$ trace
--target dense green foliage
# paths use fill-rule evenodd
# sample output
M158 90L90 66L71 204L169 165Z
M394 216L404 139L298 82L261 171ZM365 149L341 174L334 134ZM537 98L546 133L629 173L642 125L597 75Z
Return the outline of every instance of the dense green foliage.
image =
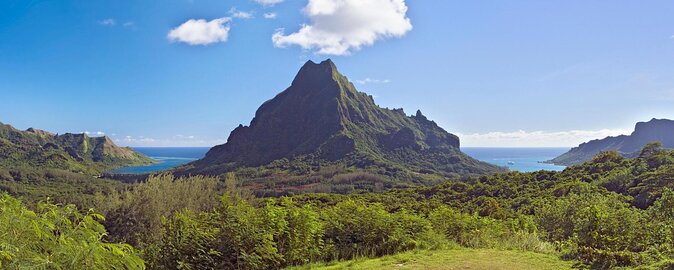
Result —
M28 209L17 200L6 194L0 194L0 269L146 269L143 260L136 255L133 248L129 245L123 244L112 244L101 241L106 234L106 229L98 222L103 220L103 216L90 211L82 215L73 205L59 206L49 203L40 203L35 212Z
M118 190L122 190L130 185L117 181L93 177L85 174L75 173L65 170L45 168L19 167L8 169L0 167L0 192L6 192L11 195L20 199L29 206L35 205L39 202L49 199L54 202L59 203L70 203L75 204L85 209L93 207L95 194L100 193L108 194Z
M454 216L443 216L443 213L434 214L433 219L439 227L435 230L432 222L425 216L405 211L389 212L380 204L367 203L346 198L333 206L318 208L309 205L299 206L289 198L267 201L257 207L235 194L227 193L222 197L219 205L211 211L197 213L190 211L181 211L163 222L162 233L155 250L146 257L151 267L161 269L174 269L179 267L191 269L276 269L283 266L300 265L312 262L348 259L364 256L381 256L421 248L442 248L458 241L459 237L469 247L496 247L526 249L533 245L536 251L552 251L537 249L546 245L538 240L535 234L494 219L468 215L448 225L444 223ZM528 235L518 239L515 235Z
M287 197L258 198L231 173L219 179L199 177L175 178L171 175L152 176L146 182L95 193L89 203L108 217L103 223L110 234L104 237L110 243L124 242L133 245L150 269L275 269L291 266L364 257L378 257L416 249L482 248L527 251L552 255L577 262L577 266L598 269L622 267L639 267L651 269L668 269L674 259L674 151L662 149L661 144L653 143L644 147L635 159L624 158L615 152L602 153L589 162L558 172L541 171L529 173L514 172L467 178L438 185L377 192L341 194L309 193ZM371 177L354 172L351 177Z
M152 176L145 182L134 186L130 189L120 192L114 190L107 194L100 192L96 193L92 201L96 208L109 218L104 222L110 233L110 238L115 242L120 241L127 242L139 247L148 248L156 241L164 217L169 217L182 210L203 211L209 210L215 206L216 202L217 179L194 176L188 179L176 179L171 175Z
M230 173L225 181L228 190L221 196L213 196L218 188L214 179L204 178L175 179L169 175L156 176L124 193L104 196L97 200L108 218L105 224L111 234L109 240L130 242L140 249L149 267L159 269L275 269L292 265L301 265L312 262L348 259L364 256L380 256L421 248L437 249L455 246L519 249L541 252L553 252L552 246L539 240L532 220L514 218L501 220L462 212L445 206L434 209L430 212L390 208L378 202L372 202L360 196L324 195L332 199L328 204L308 197L267 199L257 199L236 185Z

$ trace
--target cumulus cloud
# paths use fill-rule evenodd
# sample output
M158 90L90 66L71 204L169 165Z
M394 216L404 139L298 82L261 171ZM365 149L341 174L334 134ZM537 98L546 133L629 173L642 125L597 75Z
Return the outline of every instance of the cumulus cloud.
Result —
M380 79L365 78L365 79L360 80L356 80L356 82L363 85L368 84L377 84L388 83L391 81L387 79L382 80Z
M171 30L168 34L168 39L173 42L182 42L191 45L207 45L220 42L226 42L228 38L230 27L228 23L232 20L228 17L224 17L208 21L201 19L191 19Z
M595 139L601 139L610 136L615 136L632 133L630 129L602 129L600 130L578 130L551 132L539 131L533 131L529 132L522 130L511 132L494 132L466 134L457 133L461 140L463 146L500 147L569 147L576 146L584 142Z
M104 19L98 22L100 25L107 26L112 26L116 25L116 20L112 18L106 18L108 19Z
M115 138L113 141L119 145L123 146L144 147L186 147L207 146L209 147L225 143L225 141L220 139L213 140L205 139L192 135L176 135L169 138L154 138L142 136L125 136L122 138Z
M277 14L273 12L267 12L269 13L264 13L263 16L265 19L273 19L277 18Z
M271 6L284 2L284 0L253 0L256 2L264 6Z
M88 131L85 131L81 132L81 133L92 136L104 136L105 134L106 133L101 131L91 132Z
M404 0L310 0L304 11L312 23L304 25L296 32L286 35L282 29L273 34L272 39L275 46L282 48L292 45L297 45L307 50L314 50L316 54L331 55L346 55L365 46L370 46L378 40L390 37L402 37L413 28L410 19L406 17L407 7Z
M231 8L229 12L233 18L247 19L251 19L254 17L252 12L248 12L237 10L235 7Z

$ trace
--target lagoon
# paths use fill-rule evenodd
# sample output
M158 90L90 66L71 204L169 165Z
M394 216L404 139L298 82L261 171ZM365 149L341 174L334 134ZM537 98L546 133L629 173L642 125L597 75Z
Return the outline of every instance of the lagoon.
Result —
M513 171L528 172L540 170L561 171L566 167L541 162L549 160L566 152L570 148L528 148L484 147L462 147L462 151L467 154L476 159L496 165L508 168ZM159 161L159 163L146 166L135 166L122 168L112 171L112 173L125 174L133 174L152 173L166 170L203 158L210 147L136 147L133 149Z
M125 167L114 170L110 173L121 174L135 174L152 173L166 170L194 161L204 157L206 152L211 148L208 147L134 147L133 149L149 157L158 161L158 163L145 166L137 166Z
M512 171L528 172L541 170L558 171L564 170L565 166L560 166L551 164L543 163L545 161L550 160L568 151L570 148L549 147L531 148L485 147L462 147L461 150L465 153L476 159L499 166L506 167Z

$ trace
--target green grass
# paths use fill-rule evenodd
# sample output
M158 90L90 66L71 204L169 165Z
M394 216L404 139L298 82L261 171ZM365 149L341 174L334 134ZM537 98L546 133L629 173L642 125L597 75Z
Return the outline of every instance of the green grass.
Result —
M316 264L298 267L288 268L293 270L310 269L322 269L326 270L347 269L398 269L402 270L411 269L425 269L429 270L444 269L510 269L525 270L529 269L533 270L542 269L572 269L573 262L564 261L553 255L542 254L538 253L519 251L512 251L485 249L454 249L456 250L422 251L414 251L373 259L359 259L348 261L332 263Z

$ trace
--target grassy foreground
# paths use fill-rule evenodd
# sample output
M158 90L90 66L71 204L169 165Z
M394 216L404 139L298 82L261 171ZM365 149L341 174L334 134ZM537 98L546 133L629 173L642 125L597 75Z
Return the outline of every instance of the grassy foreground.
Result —
M319 264L290 268L295 270L304 269L413 269L504 269L531 270L546 269L571 269L573 262L563 261L555 256L530 252L483 249L457 249L453 250L427 251L414 251L373 259L360 259L335 263Z

